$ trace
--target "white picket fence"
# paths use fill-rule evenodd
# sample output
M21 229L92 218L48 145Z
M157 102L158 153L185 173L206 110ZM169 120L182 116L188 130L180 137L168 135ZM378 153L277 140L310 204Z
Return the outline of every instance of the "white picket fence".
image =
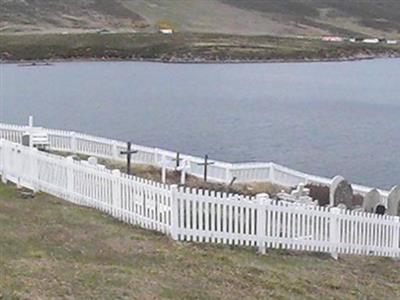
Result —
M254 182L267 181L285 186L295 186L301 183L305 184L310 183L321 185L330 186L332 179L308 174L287 168L271 162L265 163L230 163L213 160L214 164L208 166L208 178L214 181L228 183L235 177L237 182ZM43 128L38 128L48 134L50 141L50 146L52 150L59 151L63 151L115 160L124 160L125 158L119 154L121 150L126 150L126 143L119 141L97 137L85 134L66 131ZM139 152L133 156L134 162L156 166L160 166L164 158L168 169L174 169L176 165L176 152L170 151L138 145L132 145L133 148ZM14 142L21 143L23 132L29 132L39 127L34 128L27 126L20 126L0 123L0 137ZM188 161L190 166L187 173L200 177L203 176L204 167L200 164L204 162L203 158L182 154L179 157ZM354 192L364 196L373 188L360 185L354 184L352 185ZM388 197L389 191L383 190L379 190L384 201Z
M79 205L96 208L122 221L167 234L176 240L250 246L257 247L262 253L268 248L274 248L324 252L332 254L335 258L338 254L354 254L396 257L400 257L400 217L385 216L312 206L288 204L268 199L267 195L261 194L256 197L249 197L167 185L123 174L116 170L111 171L100 165L92 165L85 161L75 161L70 157L66 158L43 152L0 138L0 171L3 182L10 181L18 185L38 191L43 191Z

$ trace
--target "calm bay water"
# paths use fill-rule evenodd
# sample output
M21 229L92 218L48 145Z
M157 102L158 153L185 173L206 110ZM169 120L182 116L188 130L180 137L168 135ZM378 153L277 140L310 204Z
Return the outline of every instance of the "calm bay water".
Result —
M354 182L387 188L400 182L400 59L352 62L259 64L169 64L126 62L88 62L60 63L47 67L20 67L16 65L1 65L0 122L26 123L29 115L34 115L36 124L47 127L74 130L133 142L198 155L208 154L215 159L230 161L273 161L302 171L325 176L340 174Z

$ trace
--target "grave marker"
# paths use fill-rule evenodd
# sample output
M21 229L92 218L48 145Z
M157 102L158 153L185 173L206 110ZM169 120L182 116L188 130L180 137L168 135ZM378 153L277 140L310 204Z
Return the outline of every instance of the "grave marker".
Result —
M131 158L132 154L135 154L139 152L136 150L132 150L131 147L131 142L127 142L127 151L121 151L120 154L122 155L126 155L127 157L127 174L130 175L131 175Z
M363 208L365 212L374 213L375 213L376 210L378 205L381 204L381 196L378 190L377 189L373 189L367 193L364 198L363 203Z
M398 186L394 186L391 190L388 197L388 205L387 214L393 216L400 216L400 185L396 185Z
M337 176L333 178L332 183L330 189L330 205L333 206L337 206L341 204L345 205L347 208L351 209L353 205L353 190L351 186L344 178L340 176Z
M204 181L207 182L208 171L208 167L209 165L213 165L215 163L213 162L209 162L208 159L208 155L206 154L205 156L204 163L198 163L199 166L204 166Z

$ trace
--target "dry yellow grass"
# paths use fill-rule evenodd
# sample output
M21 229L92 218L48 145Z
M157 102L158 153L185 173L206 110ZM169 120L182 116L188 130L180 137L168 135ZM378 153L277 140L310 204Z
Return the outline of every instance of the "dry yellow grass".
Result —
M0 299L268 299L400 299L400 262L389 259L350 256L334 261L326 255L275 251L269 251L266 256L257 255L254 249L189 243L179 243L159 234L123 224L97 211L72 205L45 194L39 194L33 199L22 199L20 192L13 187L0 185Z

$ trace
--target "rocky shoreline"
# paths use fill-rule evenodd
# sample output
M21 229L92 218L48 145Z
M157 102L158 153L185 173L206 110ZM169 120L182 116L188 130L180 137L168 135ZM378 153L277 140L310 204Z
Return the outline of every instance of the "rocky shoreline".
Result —
M368 45L348 42L338 43L329 43L314 39L301 39L264 36L239 36L208 34L185 34L181 33L170 37L156 34L112 34L108 35L88 34L79 34L67 36L59 35L27 35L22 39L18 36L8 36L0 35L0 63L33 63L71 61L139 61L169 63L208 64L239 63L272 63L350 61L367 59L400 57L400 47L387 45Z
M344 57L330 58L313 58L291 59L239 59L225 60L205 59L201 58L191 59L175 57L172 57L168 59L162 58L156 58L152 59L146 58L134 58L136 57L128 58L104 57L100 58L96 57L88 58L83 58L79 57L73 58L62 58L40 59L24 60L0 59L0 64L19 64L23 67L44 66L49 66L54 63L75 62L144 62L180 64L237 64L270 63L308 63L331 62L343 62L356 61L380 59L393 59L400 58L400 52L398 53L391 53L371 55L357 55Z

